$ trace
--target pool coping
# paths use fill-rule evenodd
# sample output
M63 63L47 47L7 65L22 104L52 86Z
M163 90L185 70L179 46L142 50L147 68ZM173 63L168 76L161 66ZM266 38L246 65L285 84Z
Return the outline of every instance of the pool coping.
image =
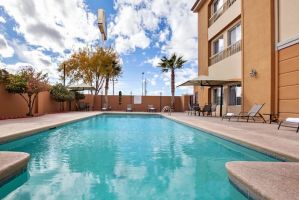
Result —
M16 176L20 174L27 169L28 161L29 163L30 156L28 153L18 152L13 152L1 151L0 154L0 187L12 179Z
M230 181L248 198L259 200L266 199L277 200L284 199L288 199L299 200L299 163L285 162L256 162L236 161L226 163L226 167Z

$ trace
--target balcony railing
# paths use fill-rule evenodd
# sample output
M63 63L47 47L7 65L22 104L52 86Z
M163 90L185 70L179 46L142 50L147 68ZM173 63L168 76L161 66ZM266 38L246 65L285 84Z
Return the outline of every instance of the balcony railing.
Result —
M210 57L209 62L209 66L219 62L222 60L223 60L228 57L241 51L242 47L242 43L240 39L239 41L229 46L229 47L222 51Z
M221 6L223 7L221 7L214 13L213 14L210 18L209 21L209 26L210 26L217 21L217 19L225 13L236 1L237 0L228 0Z

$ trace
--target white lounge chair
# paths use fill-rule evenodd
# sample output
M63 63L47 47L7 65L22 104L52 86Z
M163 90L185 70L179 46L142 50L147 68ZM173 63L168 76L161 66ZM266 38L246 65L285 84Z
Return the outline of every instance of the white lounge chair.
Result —
M280 122L278 127L278 131L282 125L284 127L296 128L298 130L296 131L298 134L299 130L299 118L288 118L285 120Z

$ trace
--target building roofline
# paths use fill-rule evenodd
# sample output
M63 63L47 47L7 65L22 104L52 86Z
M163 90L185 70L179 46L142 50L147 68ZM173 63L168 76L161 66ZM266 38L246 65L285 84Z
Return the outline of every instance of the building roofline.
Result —
M194 12L198 12L198 11L203 4L206 0L196 0L196 1L192 7L191 10Z

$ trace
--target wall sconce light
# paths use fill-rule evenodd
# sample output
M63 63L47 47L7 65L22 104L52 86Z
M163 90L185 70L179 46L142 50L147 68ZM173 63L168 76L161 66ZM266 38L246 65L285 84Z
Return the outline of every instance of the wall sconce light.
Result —
M251 69L250 74L249 72L250 77L255 78L257 77L257 73L256 69Z

